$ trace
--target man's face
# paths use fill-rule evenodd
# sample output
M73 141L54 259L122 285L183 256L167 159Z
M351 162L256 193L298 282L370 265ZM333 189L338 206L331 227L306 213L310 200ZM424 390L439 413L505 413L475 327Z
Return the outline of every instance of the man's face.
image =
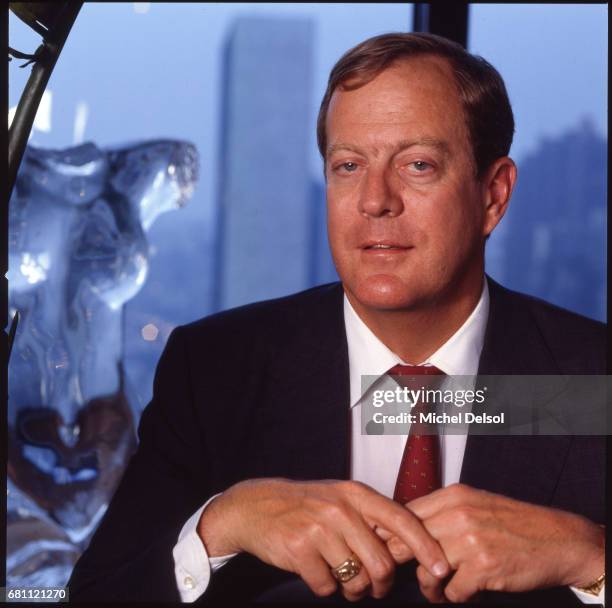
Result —
M327 158L326 162L329 240L336 267L351 303L359 309L394 310L421 310L461 296L466 286L482 275L486 191L475 176L472 151L463 110L450 68L443 59L426 56L402 61L392 65L367 84L351 91L336 90L332 96L327 118Z

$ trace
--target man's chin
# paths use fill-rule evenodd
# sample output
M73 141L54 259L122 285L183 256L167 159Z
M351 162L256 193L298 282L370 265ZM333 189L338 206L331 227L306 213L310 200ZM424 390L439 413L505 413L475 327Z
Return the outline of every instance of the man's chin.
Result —
M345 291L351 303L355 309L364 309L374 311L404 311L417 309L424 299L414 288L408 288L404 282L394 277L384 277L378 276L352 288L345 286Z

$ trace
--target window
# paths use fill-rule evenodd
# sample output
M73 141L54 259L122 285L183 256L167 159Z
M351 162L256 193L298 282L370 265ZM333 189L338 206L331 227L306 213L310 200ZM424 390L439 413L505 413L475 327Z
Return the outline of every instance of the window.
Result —
M488 59L504 77L515 113L516 133L511 153L519 168L518 182L507 214L488 244L487 271L508 287L527 292L596 319L605 320L606 314L607 67L607 5L537 4L504 5L475 4L470 6L469 50Z

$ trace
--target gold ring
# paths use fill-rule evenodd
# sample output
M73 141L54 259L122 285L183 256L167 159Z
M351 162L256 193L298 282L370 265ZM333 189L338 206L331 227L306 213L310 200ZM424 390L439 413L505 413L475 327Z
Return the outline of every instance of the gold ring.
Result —
M331 572L335 579L341 583L346 583L358 575L361 569L362 565L357 556L353 554L341 564L335 568L331 568Z

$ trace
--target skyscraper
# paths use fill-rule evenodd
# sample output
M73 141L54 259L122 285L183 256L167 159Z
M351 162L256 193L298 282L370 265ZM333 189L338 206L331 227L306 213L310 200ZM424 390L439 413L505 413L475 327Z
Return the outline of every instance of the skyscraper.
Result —
M500 248L504 271L501 279L508 287L535 295L563 307L600 320L606 319L606 207L607 173L606 142L586 120L554 138L545 138L535 150L519 161L519 179L504 223L503 244Z
M218 237L216 249L216 301L212 308L221 309L295 292L308 286L311 231L311 183L308 148L310 133L309 109L312 90L312 50L313 28L310 21L303 19L245 17L237 20L229 36L223 59L223 76Z

